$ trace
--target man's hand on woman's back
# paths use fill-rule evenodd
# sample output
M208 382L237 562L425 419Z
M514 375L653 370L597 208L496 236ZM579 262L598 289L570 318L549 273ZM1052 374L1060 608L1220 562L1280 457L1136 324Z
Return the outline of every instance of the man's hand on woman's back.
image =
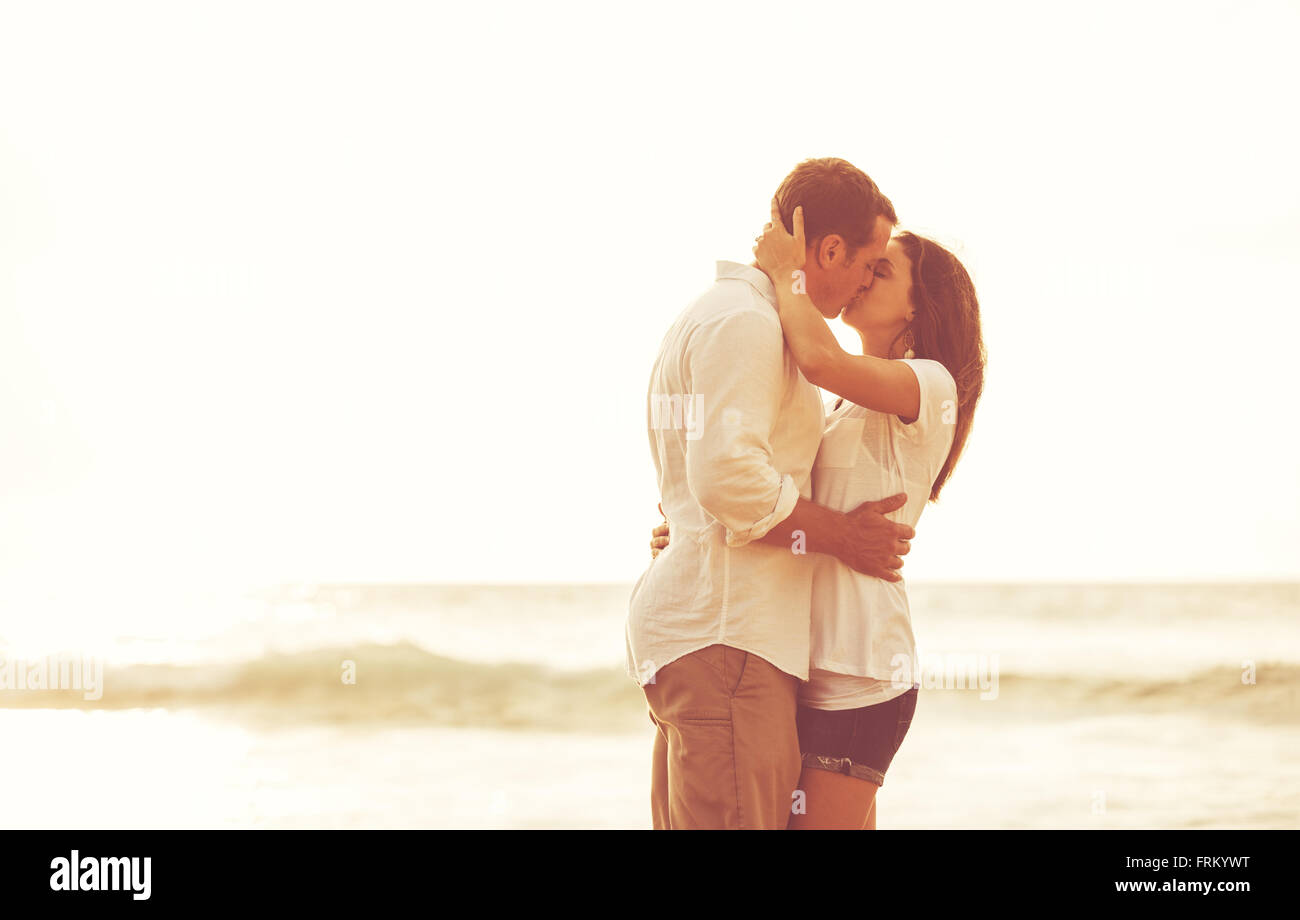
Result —
M893 582L902 580L897 570L902 568L903 562L901 557L910 552L910 542L916 533L911 526L889 520L885 515L904 506L907 496L902 493L883 500L863 503L845 514L845 537L841 550L835 553L845 564L862 573Z
M835 556L851 568L868 575L892 582L901 581L898 571L903 565L902 556L908 554L915 531L911 526L889 520L886 515L904 506L907 495L902 493L882 500L863 503L851 511L841 514L802 500L792 517L802 519L798 522L788 520L774 529L762 542L780 545L800 544L808 552L824 552ZM670 544L670 529L666 521L653 528L651 542L652 560ZM819 532L816 540L793 540L789 532L791 525L805 521ZM816 509L815 517L805 517Z

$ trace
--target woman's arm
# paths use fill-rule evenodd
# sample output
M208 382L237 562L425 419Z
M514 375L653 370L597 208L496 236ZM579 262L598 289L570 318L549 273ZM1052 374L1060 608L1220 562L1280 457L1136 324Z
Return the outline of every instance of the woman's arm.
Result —
M829 328L825 319L796 279L801 280L806 249L802 208L796 208L794 215L794 236L786 233L774 198L772 206L772 219L753 249L757 263L772 279L777 293L778 310L786 342L805 377L815 385L835 393L865 408L896 415L906 420L914 420L920 412L920 387L914 372L900 362L868 355L853 355L844 351Z

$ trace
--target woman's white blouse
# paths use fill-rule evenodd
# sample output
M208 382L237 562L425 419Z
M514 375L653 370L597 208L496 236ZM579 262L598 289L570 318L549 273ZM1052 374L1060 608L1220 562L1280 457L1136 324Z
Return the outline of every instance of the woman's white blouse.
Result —
M840 512L905 491L907 505L887 516L915 527L929 498L930 490L952 447L957 417L956 383L945 367L935 360L904 359L917 375L920 391L920 412L913 424L905 424L896 416L873 411L846 401L829 414L813 472L813 500ZM801 688L801 702L814 708L839 709L870 705L901 695L918 681L916 651L904 581L888 582L856 572L832 556L814 556L811 615L811 680Z

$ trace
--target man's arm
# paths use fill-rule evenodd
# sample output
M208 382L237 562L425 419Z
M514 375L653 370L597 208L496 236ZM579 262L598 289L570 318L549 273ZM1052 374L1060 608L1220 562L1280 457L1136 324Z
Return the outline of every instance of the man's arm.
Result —
M904 506L906 495L901 493L884 500L864 503L850 512L842 513L800 498L790 515L772 527L761 542L793 551L797 547L808 553L822 553L834 556L859 572L893 582L902 580L897 571L903 564L901 557L909 552L914 530L910 526L888 520L884 515Z
M858 571L888 581L901 580L896 571L903 566L901 556L908 554L914 531L910 526L889 522L883 515L903 505L906 495L901 494L878 502L866 503L848 514L836 512L801 498L790 516L777 524L759 541L792 551L797 544L807 553L819 552L835 556ZM670 544L670 530L668 522L653 527L651 543L652 560Z
M702 326L693 335L688 354L693 405L699 407L686 443L686 467L689 489L703 509L725 526L727 545L738 546L764 538L769 544L793 548L796 530L804 533L803 550L832 554L854 569L890 581L901 580L897 574L914 532L910 527L887 520L883 515L902 506L904 499L899 496L841 513L801 498L791 475L779 473L773 466L770 442L784 394L784 343L777 318L754 311L743 311Z
M693 332L686 351L691 392L687 403L696 409L692 428L687 431L685 463L688 488L701 507L725 527L727 544L736 547L761 538L795 508L800 496L793 478L774 469L770 436L776 425L786 386L784 348L777 315L744 309L701 325Z

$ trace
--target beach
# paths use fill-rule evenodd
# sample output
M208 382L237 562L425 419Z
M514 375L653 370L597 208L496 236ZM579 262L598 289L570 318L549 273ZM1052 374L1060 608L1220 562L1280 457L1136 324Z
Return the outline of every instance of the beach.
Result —
M105 642L102 693L0 690L0 725L13 743L0 771L13 790L0 821L5 827L647 828L651 730L639 689L619 666L627 586L296 586L246 595L199 639L152 638L135 633ZM881 828L1294 828L1300 825L1300 793L1293 778L1300 755L1300 655L1294 627L1298 586L943 586L913 587L913 618L926 668L915 720L878 796Z

